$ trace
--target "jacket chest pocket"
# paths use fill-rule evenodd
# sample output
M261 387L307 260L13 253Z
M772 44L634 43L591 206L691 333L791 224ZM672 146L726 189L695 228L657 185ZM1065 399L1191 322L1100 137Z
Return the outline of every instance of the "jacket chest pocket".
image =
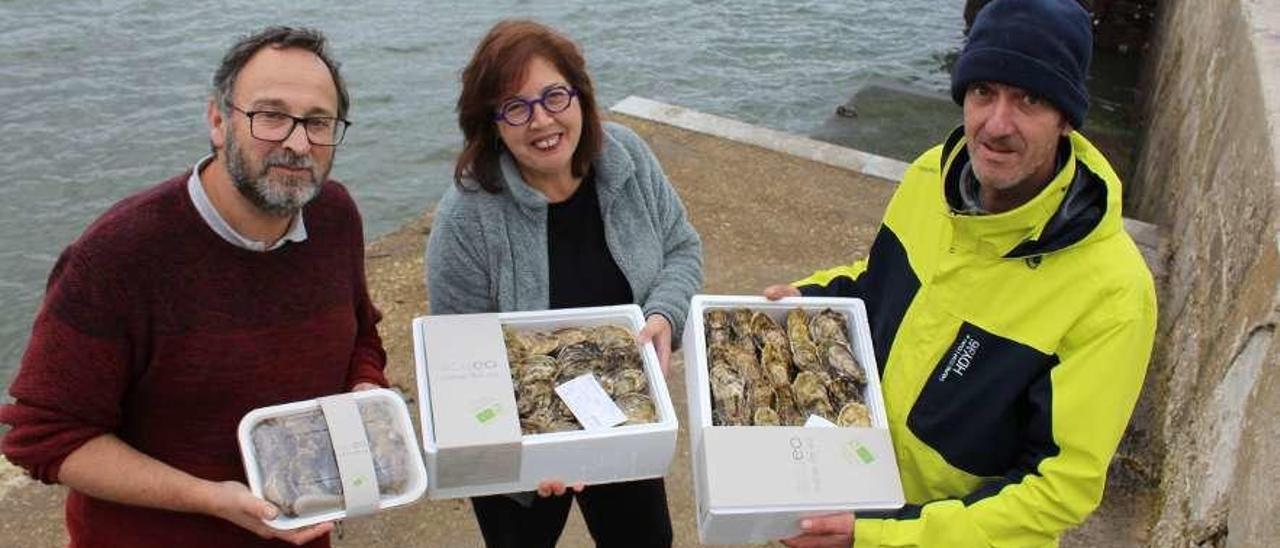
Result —
M951 345L934 366L908 415L907 426L915 436L938 452L952 466L977 476L1003 476L1015 469L1033 468L1043 457L1058 453L1052 437L1052 396L1050 372L1058 362L1056 355L1045 354L1029 346L991 333L965 321L960 327Z

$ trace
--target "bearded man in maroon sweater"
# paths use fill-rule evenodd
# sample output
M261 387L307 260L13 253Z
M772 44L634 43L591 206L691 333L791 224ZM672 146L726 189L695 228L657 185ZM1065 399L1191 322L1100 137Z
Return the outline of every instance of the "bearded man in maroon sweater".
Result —
M72 546L272 546L286 543L328 546L329 523L281 533L262 523L278 510L247 490L236 443L238 419L253 408L385 384L385 354L375 326L379 318L366 290L361 219L345 187L326 178L345 132L349 99L336 63L326 54L323 35L307 29L271 28L235 43L218 68L207 113L213 155L200 160L191 170L119 202L64 251L52 272L20 370L10 390L16 403L0 407L0 421L13 426L0 446L6 456L44 482L69 486L65 518Z

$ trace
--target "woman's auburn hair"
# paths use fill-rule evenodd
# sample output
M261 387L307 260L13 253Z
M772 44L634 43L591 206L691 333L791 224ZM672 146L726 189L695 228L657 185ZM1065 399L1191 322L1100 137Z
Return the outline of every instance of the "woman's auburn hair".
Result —
M575 91L582 114L582 126L580 139L572 159L572 174L576 177L584 177L603 145L603 127L596 105L592 81L586 71L585 61L580 49L572 40L547 26L531 20L504 20L496 24L479 43L470 61L461 74L462 87L457 106L459 125L464 137L464 146L455 163L454 180L460 190L474 191L463 182L469 178L491 194L503 190L499 162L502 143L494 116L502 102L510 98L526 76L529 64L535 57L542 57L554 65Z

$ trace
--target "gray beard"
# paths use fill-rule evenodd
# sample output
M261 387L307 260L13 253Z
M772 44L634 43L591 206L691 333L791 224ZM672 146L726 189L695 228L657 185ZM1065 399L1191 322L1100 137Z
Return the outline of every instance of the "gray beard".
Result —
M226 138L226 168L235 187L250 203L263 212L277 217L290 217L299 211L318 194L321 183L327 176L327 172L318 178L313 170L302 182L297 176L281 180L270 175L267 171L273 166L313 168L313 163L309 157L296 154L287 149L281 148L268 155L259 171L252 172L234 136L228 131Z

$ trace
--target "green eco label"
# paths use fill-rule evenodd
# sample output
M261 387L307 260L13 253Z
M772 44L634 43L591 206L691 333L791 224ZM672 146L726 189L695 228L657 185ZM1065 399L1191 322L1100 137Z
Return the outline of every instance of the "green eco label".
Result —
M480 410L475 413L475 418L479 423L484 424L494 419L499 415L500 407L498 404L494 404Z
M865 464L870 464L876 460L874 453L866 446L856 441L850 441L845 446L845 451L846 457L855 458Z
M864 464L869 464L875 460L875 456L867 447L863 446L859 446L856 450L857 455Z

